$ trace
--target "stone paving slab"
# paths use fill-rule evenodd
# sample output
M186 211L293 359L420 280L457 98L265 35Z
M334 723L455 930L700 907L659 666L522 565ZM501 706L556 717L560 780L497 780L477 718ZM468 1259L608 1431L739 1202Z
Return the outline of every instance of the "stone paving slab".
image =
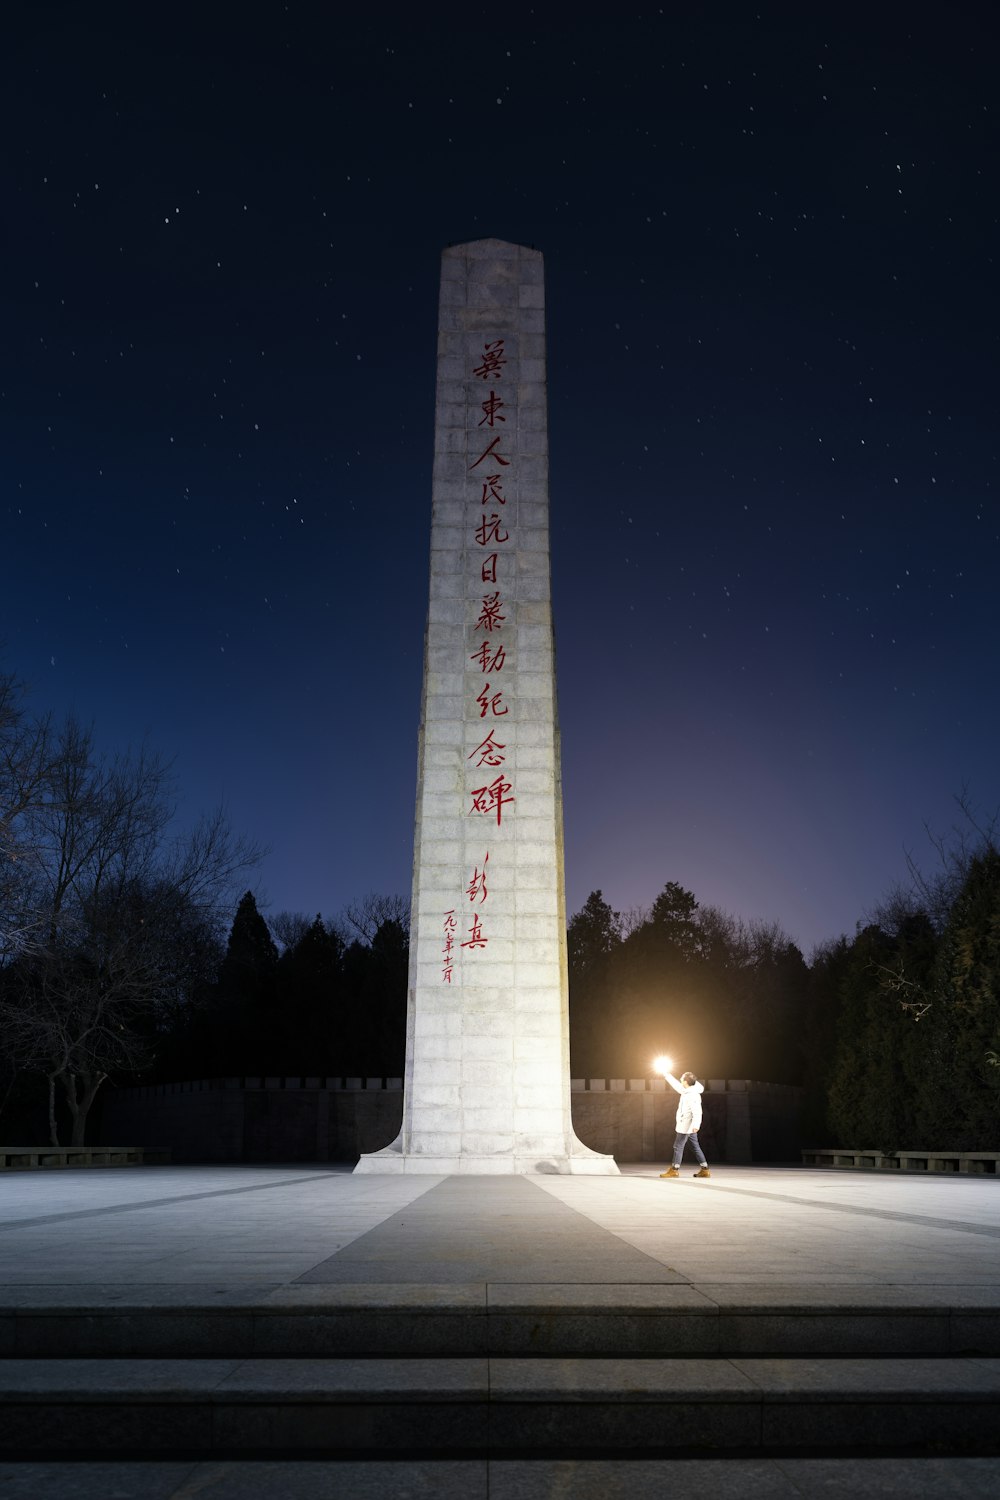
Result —
M298 1401L334 1404L346 1401L383 1402L605 1402L725 1401L741 1403L935 1401L1000 1401L1000 1358L865 1359L851 1358L659 1358L595 1358L497 1357L444 1359L314 1358L225 1360L219 1359L10 1359L0 1362L0 1405L113 1401L196 1403Z
M850 1291L858 1307L882 1298L886 1304L1000 1307L1000 1182L991 1179L875 1180L863 1173L828 1176L817 1169L715 1168L711 1181L660 1181L654 1169L626 1167L620 1178L463 1179L356 1177L335 1168L163 1168L91 1170L83 1177L27 1172L0 1182L0 1304L15 1306L17 1287L69 1304L83 1287L85 1296L162 1305L183 1302L183 1288L196 1288L211 1301L256 1302L297 1286L305 1296L316 1286L539 1284L692 1286L720 1305L751 1307L767 1301L805 1306L829 1305ZM506 1184L510 1193L484 1215L483 1194ZM380 1245L367 1237L384 1230Z
M0 1178L0 1285L10 1286L171 1287L189 1285L254 1292L262 1283L274 1287L290 1282L405 1207L439 1182L437 1178L360 1179L341 1167L170 1167L130 1169L129 1174L93 1168L81 1176L30 1171Z
M968 1458L950 1459L897 1457L889 1459L655 1459L570 1461L498 1460L489 1462L489 1500L549 1500L563 1496L578 1500L632 1500L636 1497L682 1495L688 1500L783 1500L787 1497L827 1497L831 1500L856 1500L860 1497L883 1497L894 1500L994 1500L1000 1485L1000 1460Z
M484 1460L394 1461L265 1461L213 1460L199 1463L147 1462L0 1463L0 1495L6 1500L136 1500L488 1500L488 1463Z
M533 1179L505 1176L478 1178L451 1177L438 1184L413 1203L298 1279L306 1283L357 1280L398 1282L419 1280L426 1284L454 1281L519 1282L663 1282L684 1280L670 1268L633 1249L549 1195L539 1193Z
M686 1500L790 1500L804 1496L856 1500L861 1496L900 1500L994 1500L1000 1489L1000 1459L984 1458L897 1458L779 1459L485 1460L399 1461L259 1461L12 1463L0 1463L0 1494L7 1500L165 1500L335 1500L539 1500L570 1496L574 1500L634 1500L635 1496L683 1494Z
M573 1312L590 1311L610 1316L641 1316L658 1317L671 1314L697 1312L712 1316L718 1311L716 1303L701 1291L689 1285L680 1283L624 1284L586 1284L574 1283L570 1285L490 1282L487 1286L487 1305L491 1314L533 1313L540 1310Z
M16 1403L110 1400L154 1401L167 1397L178 1403L197 1403L213 1399L261 1401L293 1396L332 1403L346 1399L423 1401L487 1399L490 1391L487 1361L479 1359L430 1360L336 1359L296 1358L283 1360L155 1359L16 1359L0 1362L0 1406Z
M807 1301L814 1288L838 1286L987 1286L998 1290L998 1258L991 1249L1000 1233L1000 1182L877 1180L860 1172L828 1177L818 1170L714 1168L710 1182L683 1178L657 1184L646 1167L627 1168L617 1195L604 1194L589 1181L568 1187L563 1179L547 1178L539 1186L654 1259L668 1258L673 1269L695 1285L801 1285ZM667 1194L658 1216L654 1192L657 1185Z

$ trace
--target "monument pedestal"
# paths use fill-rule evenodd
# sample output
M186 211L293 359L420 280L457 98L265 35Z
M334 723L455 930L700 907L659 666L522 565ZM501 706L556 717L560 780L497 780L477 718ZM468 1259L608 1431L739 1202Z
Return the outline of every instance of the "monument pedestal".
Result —
M616 1174L616 1163L578 1142L571 1121L561 783L551 608L543 264L539 252L494 239L452 247L442 256L433 488L430 587L419 747L403 1121L399 1137L389 1148L360 1158L360 1173L485 1174Z
M608 1175L619 1171L613 1158L581 1147L585 1154L543 1155L498 1154L480 1155L469 1152L461 1152L448 1156L434 1156L412 1151L407 1152L395 1143L379 1152L363 1155L354 1171L361 1174L484 1175Z

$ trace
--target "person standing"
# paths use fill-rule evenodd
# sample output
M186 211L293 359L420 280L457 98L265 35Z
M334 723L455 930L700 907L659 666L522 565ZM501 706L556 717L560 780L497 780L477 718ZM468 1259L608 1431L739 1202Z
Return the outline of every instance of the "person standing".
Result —
M674 1146L672 1164L668 1170L660 1174L661 1178L675 1178L680 1176L680 1164L686 1144L690 1141L700 1168L693 1176L699 1178L709 1178L711 1174L698 1138L698 1131L702 1122L702 1097L704 1085L688 1070L679 1079L669 1072L664 1072L664 1077L680 1096L676 1113Z

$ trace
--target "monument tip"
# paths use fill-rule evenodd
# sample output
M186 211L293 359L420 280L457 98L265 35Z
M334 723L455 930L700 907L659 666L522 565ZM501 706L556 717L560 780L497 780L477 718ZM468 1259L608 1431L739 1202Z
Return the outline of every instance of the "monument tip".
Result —
M486 255L503 258L525 252L536 254L540 253L534 244L526 245L508 241L495 237L484 237L473 241L449 243L445 248L443 255L473 255L479 257Z

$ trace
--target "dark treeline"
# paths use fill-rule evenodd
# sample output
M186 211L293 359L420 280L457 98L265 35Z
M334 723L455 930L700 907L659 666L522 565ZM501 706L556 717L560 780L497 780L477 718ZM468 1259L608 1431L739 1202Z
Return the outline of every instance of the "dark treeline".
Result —
M0 1131L8 1138L84 1141L91 1108L105 1085L227 1076L396 1076L403 1071L409 939L409 911L401 898L369 896L332 922L286 912L266 921L250 891L236 905L234 892L262 852L231 833L221 813L208 817L183 837L174 835L170 769L148 751L104 758L79 722L30 718L20 683L0 674ZM971 837L940 848L940 873L928 880L918 873L854 934L821 947L808 962L776 923L747 922L698 903L694 894L671 880L646 912L617 913L596 890L568 924L571 1064L574 1077L645 1077L661 1051L701 1076L802 1084L804 1143L876 1148L989 1149L1000 1143L1000 854L992 825L977 830L964 808Z
M620 915L595 891L569 924L571 1070L577 1076L644 1076L660 1051L704 1077L737 1077L803 1085L803 1143L867 1148L994 1149L1000 1141L1000 853L992 827L942 853L941 872L929 881L913 868L911 886L895 893L851 939L844 937L819 948L809 964L776 925L744 922L698 903L691 892L669 882L648 913Z
M692 892L669 881L647 913L619 914L595 890L568 928L572 1070L575 1077L638 1077L650 1074L653 1058L664 1051L702 1076L756 1078L777 1082L798 1082L802 1072L801 1026L810 973L801 953L776 924L746 923L713 908L701 908Z
M969 849L963 844L947 855L939 877L930 882L917 875L910 889L896 894L854 938L825 946L813 961L811 1023L829 1044L811 1048L804 1076L813 1113L810 1124L827 1124L833 1143L890 1150L916 1146L931 1149L995 1149L1000 1142L1000 850L990 828Z
M335 923L283 912L269 924L259 912L254 895L248 891L240 901L215 979L161 1020L153 1074L160 1080L225 1076L399 1076L403 1072L409 932L408 912L402 899L369 896Z

